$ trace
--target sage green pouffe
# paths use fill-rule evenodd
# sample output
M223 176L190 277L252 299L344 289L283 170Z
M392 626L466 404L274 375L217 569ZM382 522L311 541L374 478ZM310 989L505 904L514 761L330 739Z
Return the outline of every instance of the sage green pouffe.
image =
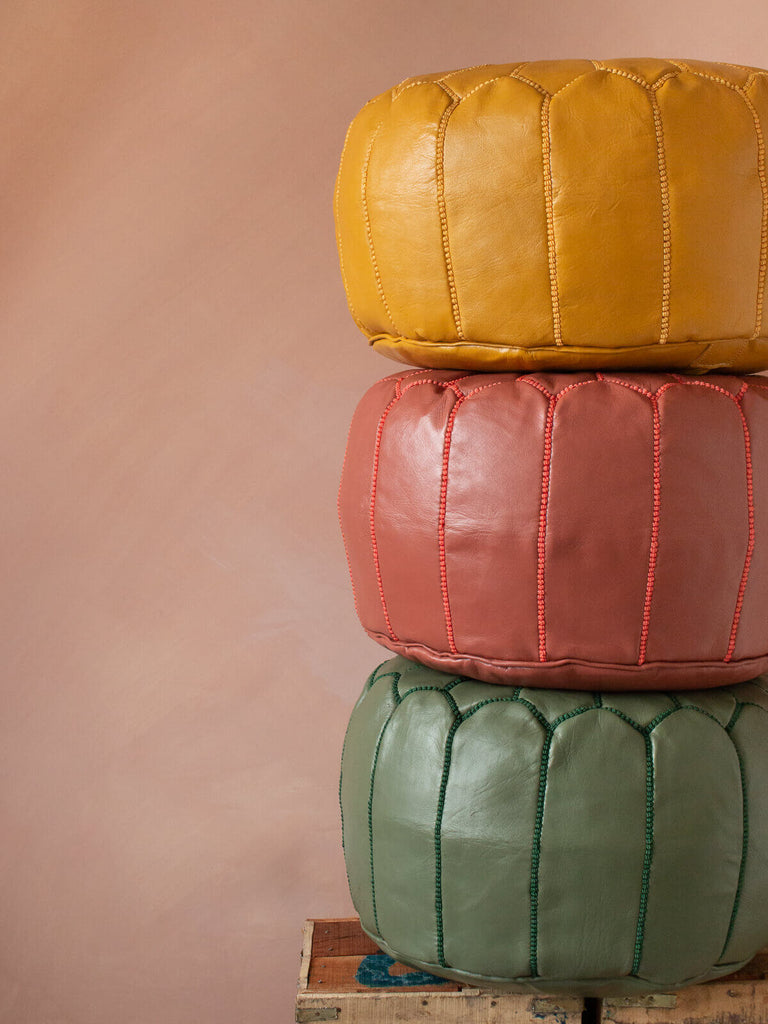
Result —
M500 686L443 674L398 657L380 666L369 679L351 717L344 746L340 791L346 864L353 900L365 931L392 957L433 973L480 986L593 996L670 989L728 974L746 963L768 940L768 677L719 689L679 693L590 693Z

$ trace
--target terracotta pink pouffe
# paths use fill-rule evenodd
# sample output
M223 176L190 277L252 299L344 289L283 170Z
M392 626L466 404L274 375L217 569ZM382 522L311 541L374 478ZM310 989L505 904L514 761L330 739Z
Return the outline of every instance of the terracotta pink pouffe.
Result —
M375 383L360 402L352 422L339 497L339 509L359 617L369 635L391 650L431 667L496 683L564 688L681 689L724 685L753 678L768 667L768 381L760 377L715 376L687 378L665 373L483 373L416 369Z

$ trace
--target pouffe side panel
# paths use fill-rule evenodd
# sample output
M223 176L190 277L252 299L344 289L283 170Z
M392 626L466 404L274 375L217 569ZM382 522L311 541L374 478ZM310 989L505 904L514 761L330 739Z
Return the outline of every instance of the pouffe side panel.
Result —
M647 397L611 383L589 382L559 395L553 413L544 584L547 659L573 658L631 664L637 663L640 649L653 520L654 424L652 405ZM615 434L617 422L622 424L621 444L618 448L607 440ZM619 564L621 568L621 588L610 585Z
M768 379L764 385L751 385L742 400L742 408L745 418L750 456L749 467L752 488L751 523L748 509L744 529L748 534L752 526L753 544L743 586L743 602L740 612L733 659L747 658L762 654L765 643L766 610L768 606Z
M651 99L646 90L627 78L609 73L585 75L551 100L551 163L554 200L553 220L562 339L569 345L637 345L660 335L663 279L663 227L656 137ZM617 155L614 140L621 140L621 175L616 175ZM658 218L649 218L649 210L658 209Z
M437 511L440 507L444 441L447 427L458 398L452 390L427 383L406 387L392 406L381 433L374 515L374 525L382 588L386 598L390 627L395 636L406 641L416 638L431 647L444 648L448 643L442 593L439 527Z
M413 332L416 338L457 338L451 289L446 271L438 181L436 175L436 153L440 152L443 120L452 103L450 96L437 84L428 84L402 93L392 101L390 109L371 139L369 154L367 204L370 258L375 264L380 295L385 302L390 326L384 330Z
M744 432L739 408L729 395L707 388L709 401L703 401L697 386L671 387L659 397L660 435L660 480L658 550L648 632L647 660L722 660L726 655L749 542Z
M653 845L642 934L644 938L638 975L659 984L702 974L718 962L724 945L738 882L742 848L742 804L733 794L741 794L741 778L738 757L730 738L722 726L697 710L682 709L670 712L650 733L653 756Z
M372 830L371 853L373 872L376 931L394 947L406 949L414 956L432 963L439 962L436 893L437 870L435 832L447 743L455 717L447 696L440 691L407 691L390 720L379 747L372 788L370 821Z
M361 620L367 627L383 633L387 630L386 618L378 587L376 563L372 548L370 521L372 487L374 483L375 454L385 412L395 395L395 381L387 378L376 383L359 403L354 414L349 433L340 483L338 506L341 530L352 581L356 609Z
M382 94L367 103L352 122L346 136L337 177L334 201L334 212L341 273L351 314L362 331L391 331L391 324L380 295L376 275L376 268L371 258L369 237L366 230L367 212L367 183L365 173L369 158L371 138L382 119L389 115L390 99L389 94Z
M663 131L673 249L670 261L670 336L698 340L741 335L748 338L754 330L759 266L753 255L760 250L762 192L755 155L739 142L754 132L753 117L741 94L695 75L684 73L666 83L657 93L659 114ZM716 133L712 131L712 123L719 125Z
M508 977L524 977L530 970L530 913L531 845L535 827L541 757L546 730L526 706L508 699L483 707L465 720L455 733L442 822L442 918L446 964L460 963L463 970Z
M544 799L539 844L534 841L534 860L539 857L538 871L533 871L534 916L532 960L537 975L553 978L618 978L632 972L643 873L646 808L646 745L641 732L606 709L594 708L559 723L553 732L547 772L540 785ZM600 843L595 843L594 822L611 821L611 831ZM558 841L549 841L553 832Z
M755 76L747 92L753 103L761 135L765 141L768 136L768 76ZM763 287L762 296L757 297L761 316L761 328L757 333L768 334L766 326L768 322L768 265L763 278ZM764 260L768 263L768 237L764 237L761 252ZM764 210L763 232L768 236L768 223L766 223Z
M372 891L370 841L367 827L373 760L379 740L397 704L397 673L377 671L368 682L350 718L343 746L340 786L340 801L342 812L342 841L350 890L355 907L365 928L375 930Z
M505 76L466 97L453 111L446 127L444 158L446 223L450 239L457 301L463 333L469 338L481 338L491 344L507 342L509 331L506 317L500 316L496 322L488 318L488 308L513 311L522 333L533 347L554 344L546 213L542 199L545 189L541 146L529 142L540 137L544 98L526 83ZM518 112L514 120L499 114L506 106ZM476 188L479 172L485 185L482 190Z
M768 806L768 745L761 738L761 724L764 731L767 711L765 707L745 706L731 731L732 740L741 758L745 788L744 792L747 830L738 894L734 902L735 908L729 927L730 936L721 958L721 963L731 963L751 956L754 950L768 943ZM765 704L768 694L763 693L761 701Z
M538 659L537 598L537 555L544 426L548 402L540 392L523 384L497 381L462 403L454 420L447 470L444 534L446 591L455 645L459 651L481 651L489 658L505 656L504 638L510 622L516 623L516 636L522 659ZM493 580L493 601L477 599L487 580ZM498 400L501 392L516 388L515 402ZM478 495L482 495L482 517L478 517Z

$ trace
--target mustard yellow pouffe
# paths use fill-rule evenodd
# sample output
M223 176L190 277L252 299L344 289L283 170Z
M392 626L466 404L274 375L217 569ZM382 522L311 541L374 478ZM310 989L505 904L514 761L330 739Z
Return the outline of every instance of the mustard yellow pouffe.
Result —
M398 657L374 671L351 716L344 747L340 790L345 854L351 893L363 927L388 954L422 969L479 986L593 995L671 988L731 973L751 958L768 940L768 693L765 677L737 686L684 694L599 694L491 686L429 670Z
M337 182L336 221L342 272L352 314L377 351L417 366L489 370L616 368L671 368L752 372L768 367L766 269L768 262L768 71L700 61L639 59L610 61L562 60L479 67L411 79L371 101L356 117L346 139Z
M370 636L392 650L433 667L494 682L559 688L654 689L714 686L746 680L768 669L768 380L758 376L691 376L618 372L469 374L443 370L404 371L370 387L353 417L340 488L339 509L360 620Z

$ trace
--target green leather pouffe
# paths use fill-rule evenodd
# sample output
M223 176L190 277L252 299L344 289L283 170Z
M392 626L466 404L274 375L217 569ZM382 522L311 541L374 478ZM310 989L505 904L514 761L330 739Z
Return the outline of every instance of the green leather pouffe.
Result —
M341 797L345 853L351 893L364 928L383 950L397 959L430 972L480 986L595 996L670 989L728 974L746 963L768 940L768 692L766 677L729 687L682 693L593 693L500 686L443 674L398 657L376 669L351 716L342 759Z

